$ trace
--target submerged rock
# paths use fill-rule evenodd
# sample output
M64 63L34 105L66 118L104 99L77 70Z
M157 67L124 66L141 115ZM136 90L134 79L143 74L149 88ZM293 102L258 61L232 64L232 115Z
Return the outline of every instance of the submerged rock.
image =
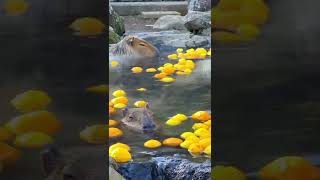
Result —
M188 5L188 11L209 11L211 8L211 0L189 0Z
M183 22L184 18L184 16L176 15L167 15L160 17L155 23L153 26L154 29L163 30L183 30L187 31L186 27L185 27Z
M202 30L206 29L211 27L211 11L204 12L194 11L189 11L187 15L185 16L184 23L185 26L189 31L197 33L198 32L202 32Z
M212 161L208 160L202 163L198 163L192 162L177 155L173 156L159 157L152 158L152 160L145 162L132 162L120 165L118 171L122 176L128 180L167 180L171 179L180 180L207 180L211 178L211 162Z
M125 33L124 19L116 13L116 12L109 3L109 26L111 26L114 30L114 32L121 36L122 35Z

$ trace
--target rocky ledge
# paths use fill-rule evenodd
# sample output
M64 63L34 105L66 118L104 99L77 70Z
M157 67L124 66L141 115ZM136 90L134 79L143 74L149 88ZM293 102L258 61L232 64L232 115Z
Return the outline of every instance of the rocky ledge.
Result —
M120 165L118 171L125 179L130 180L142 180L140 179L149 180L168 180L172 179L179 180L207 180L211 179L211 162L212 161L208 160L202 163L196 163L189 160L183 158L178 155L173 156L159 157L153 157L150 161L144 162L132 162Z

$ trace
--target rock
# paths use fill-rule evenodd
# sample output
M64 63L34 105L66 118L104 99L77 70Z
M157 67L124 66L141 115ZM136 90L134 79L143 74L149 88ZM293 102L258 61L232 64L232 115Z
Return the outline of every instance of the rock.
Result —
M109 166L109 179L116 180L124 180L126 179L122 177L116 170Z
M211 162L212 161L208 160L202 163L198 163L192 162L186 159L185 159L178 155L173 155L175 156L155 157L150 160L146 162L130 162L125 164L121 164L118 171L124 178L131 180L165 180L169 179L182 180L206 180L210 179L211 175Z
M169 157L156 157L152 159L155 163L160 171L166 178L166 179L185 180L206 180L211 178L211 162L212 161L208 160L202 163L195 163L183 158L181 158L177 156Z
M184 25L184 18L183 16L175 15L167 15L160 17L155 23L153 26L153 29L164 30L187 30L185 26Z
M162 180L166 179L162 176L161 175L157 168L155 163L150 161L148 162L142 162L144 163L138 162L132 162L124 164L121 164L118 170L118 171L125 179L130 180Z
M201 34L205 36L211 36L211 27L208 28L203 30Z
M125 33L124 19L116 13L116 12L109 3L109 26L111 26L114 30L114 32L121 36L122 35Z
M189 11L187 15L185 16L184 23L185 27L190 31L195 33L200 32L202 32L202 30L206 29L210 27L211 27L211 11L204 12L194 11Z
M192 36L190 40L187 41L185 46L188 48L204 47L205 46L208 44L209 44L209 42L208 37L204 36L195 35L193 36Z
M173 47L174 48L199 47L209 48L211 45L211 36L205 36L193 35L188 32L182 32L175 30L170 31L150 32L142 32L138 33L136 32L128 33L128 34L137 36L144 39L148 41L159 49L160 53L162 51L171 51Z
M189 0L188 5L188 11L200 11L204 12L205 11L209 11L211 8L211 0Z
M116 33L114 32L113 28L109 26L109 44L113 44L119 42L121 40L120 36Z

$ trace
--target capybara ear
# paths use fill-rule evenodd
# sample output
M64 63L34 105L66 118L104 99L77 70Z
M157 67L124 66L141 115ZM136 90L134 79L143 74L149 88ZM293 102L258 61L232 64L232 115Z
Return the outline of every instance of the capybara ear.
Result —
M58 164L61 159L61 154L58 149L55 145L50 145L46 147L45 150L41 152L41 157L43 168L44 171L46 176L50 175L52 171L56 168Z
M123 117L125 117L126 116L128 112L128 108L124 108L122 111Z
M133 45L134 37L135 36L128 36L128 37L127 41L129 45Z
M149 103L147 103L145 107L147 108L145 109L150 109Z

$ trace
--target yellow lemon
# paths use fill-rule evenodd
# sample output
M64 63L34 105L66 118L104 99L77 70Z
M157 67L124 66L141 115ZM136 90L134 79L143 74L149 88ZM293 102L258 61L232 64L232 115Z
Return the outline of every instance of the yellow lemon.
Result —
M47 106L51 101L51 99L46 92L38 90L29 90L25 92L17 95L14 99L11 100L11 104L18 110L21 112L29 112L37 110L45 109Z
M29 7L29 4L23 0L7 0L4 6L4 9L7 15L16 16L17 16L21 15L25 13Z
M181 134L180 137L184 139L185 139L189 136L195 136L194 133L190 132L185 132Z
M99 85L93 86L87 88L86 91L89 92L95 93L104 94L108 93L108 85L104 84Z
M206 111L199 111L193 114L192 115L192 119L196 120L205 121L209 120L211 119L211 115Z
M177 71L176 74L179 75L189 75L191 73L187 73L182 71Z
M29 148L33 148L31 149L37 148L41 148L45 146L46 145L51 144L53 143L53 139L51 137L44 133L40 132L27 132L29 133L22 134L17 136L14 142L14 145L18 147Z
M177 53L182 53L183 52L183 48L177 48L176 52L177 50Z
M123 135L123 133L120 129L116 128L109 128L109 138L114 138L119 137Z
M187 60L186 63L185 67L192 70L193 69L195 68L195 63L191 60Z
M115 126L119 124L119 122L118 121L109 119L109 126Z
M172 119L176 119L182 121L184 121L188 119L188 117L186 115L182 114L176 114L176 115L172 117Z
M118 103L114 105L114 108L120 109L126 107L126 104L120 103Z
M170 66L164 66L161 71L164 73L167 73L165 74L170 75L174 73L175 72L175 68L172 66L174 65Z
M24 114L14 118L7 123L5 127L16 134L20 134L32 131L41 132L51 135L57 132L61 128L61 124L51 112L45 111L35 111L30 113Z
M194 51L198 54L204 54L202 53L207 54L207 50L204 48L198 48Z
M199 142L199 143L203 149L210 145L211 145L211 138L209 137L207 138L201 139Z
M198 137L194 135L192 135L188 136L185 140L187 141L191 141L195 143L200 141L200 137L199 139Z
M169 56L168 54L168 59L173 60L174 60L178 59L177 54L170 54Z
M134 67L131 69L132 73L140 73L144 70L140 67Z
M136 91L143 92L148 90L145 88L139 88L135 90L138 90Z
M169 146L172 147L176 147L180 145L183 141L181 139L177 138L168 138L163 141L163 145Z
M160 79L167 77L167 74L165 73L157 73L159 74L155 74L153 77Z
M245 180L247 179L244 173L236 168L229 166L214 166L212 170L212 177L213 179L224 180Z
M200 137L210 137L211 135L209 131L207 129L203 128L201 128L197 129L194 133L196 135Z
M99 20L95 18L91 17L82 17L84 18L79 18L72 22L69 27L75 31L76 31L75 35L86 36L93 36L101 34L105 28L105 25Z
M191 53L195 51L195 49L193 48L186 50L186 53Z
M176 126L181 124L181 121L177 119L171 119L173 118L170 119L166 121L166 125L172 126Z
M176 80L174 78L170 77L163 77L165 78L161 78L160 81L165 82L173 82Z
M158 71L154 68L149 68L145 70L146 72L151 73Z
M80 139L89 143L94 144L104 144L106 143L108 139L107 134L108 126L104 124L97 124L99 125L94 125L86 127L85 129L80 132Z
M210 48L207 53L208 56L211 56L211 48Z
M161 142L160 142L157 140L152 139L150 140L149 140L144 143L144 147L151 148L157 148L161 146Z
M197 155L201 154L203 150L200 144L196 143L191 144L188 148L188 150L191 154L195 155Z
M124 148L120 147L118 147L114 149L110 155L116 162L120 163L124 163L129 161L133 158L132 157L128 150Z
M211 126L211 120L209 120L203 123L204 124L208 126Z
M193 130L198 130L196 129L203 128L208 129L209 128L206 124L202 123L195 123L192 127Z
M119 64L119 62L117 61L111 61L111 67L113 67L113 68L118 66Z
M127 144L119 143L120 142L116 143L110 146L109 149L109 155L111 156L112 151L119 147L122 148L123 148L129 151L131 150L129 146Z
M148 102L142 101L136 101L134 104L135 106L141 108L142 107L146 107L147 103Z
M117 97L113 99L110 101L114 104L122 103L123 104L128 104L128 99L125 97Z
M114 91L112 95L116 97L124 97L126 94L127 93L123 90L119 89L119 90Z
M114 114L116 112L115 108L114 108L110 106L109 106L108 110L109 108L109 115Z
M21 152L15 148L7 144L0 142L0 162L5 166L15 165L13 164L17 163L15 162L21 158Z
M204 149L204 153L205 153L210 156L211 156L211 145L209 145Z
M188 149L190 145L194 143L195 142L191 141L186 140L180 144L180 147L185 148L183 149Z
M183 53L178 53L178 58L185 58L185 54Z

